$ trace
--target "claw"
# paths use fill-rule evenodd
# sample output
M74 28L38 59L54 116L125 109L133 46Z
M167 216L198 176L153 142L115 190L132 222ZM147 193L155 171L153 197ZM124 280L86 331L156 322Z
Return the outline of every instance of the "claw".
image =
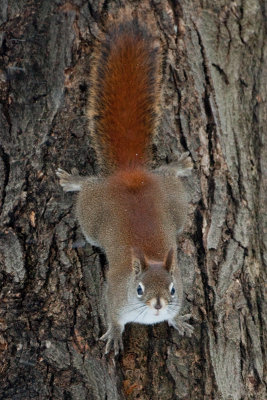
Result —
M99 340L104 341L108 339L109 334L109 330L99 338Z
M59 167L56 171L56 175L60 178L65 178L70 176L70 174L69 174L64 170L60 168Z
M115 356L117 356L121 350L123 353L123 342L121 336L119 339L115 341L114 339L114 352Z
M109 338L105 347L105 355L106 355L110 352L112 343L112 340L110 339Z

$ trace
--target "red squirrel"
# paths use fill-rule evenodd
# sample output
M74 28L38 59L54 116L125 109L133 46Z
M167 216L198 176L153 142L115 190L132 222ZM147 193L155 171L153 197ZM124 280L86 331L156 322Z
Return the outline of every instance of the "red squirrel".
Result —
M91 79L92 87L88 113L93 144L101 170L98 177L82 177L75 173L71 175L59 168L57 172L61 185L65 191L78 191L76 211L79 223L88 242L99 247L105 251L109 264L106 295L108 330L100 339L107 341L106 354L113 348L116 354L123 349L122 334L126 323L154 324L165 320L182 334L192 335L193 327L186 322L191 315L179 316L183 295L183 288L180 269L177 262L176 237L183 227L186 218L187 202L185 192L179 176L186 176L193 166L187 152L175 163L152 170L150 166L152 158L152 142L158 125L161 72L161 57L159 49L150 33L135 20L118 23L110 29L101 45L96 58Z

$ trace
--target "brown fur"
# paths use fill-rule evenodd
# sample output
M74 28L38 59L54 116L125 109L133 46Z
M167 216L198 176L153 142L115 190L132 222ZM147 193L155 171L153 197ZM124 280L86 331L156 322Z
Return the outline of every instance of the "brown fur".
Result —
M124 23L112 28L100 48L95 64L89 115L93 129L91 133L102 171L107 177L98 178L94 177L83 178L76 174L71 175L62 170L58 170L61 184L66 191L80 191L77 202L77 217L88 242L105 250L109 263L107 298L107 308L109 329L102 338L107 340L107 353L113 344L116 353L122 346L121 334L126 323L136 321L140 323L155 323L166 320L178 330L192 332L192 328L178 318L183 292L180 270L177 264L176 233L182 229L186 214L186 199L182 184L176 176L184 174L184 166L189 169L188 161L185 155L171 168L164 167L152 172L144 169L151 159L151 144L157 123L160 75L159 71L160 59L152 37L134 21ZM170 293L175 286L175 294ZM143 310L139 315L138 307ZM137 294L142 289L144 294Z
M108 190L112 199L114 206L119 204L120 210L120 230L125 233L123 238L127 238L127 246L142 249L143 253L148 257L157 260L163 260L165 255L168 250L168 236L162 228L167 218L161 203L163 199L162 189L159 184L159 179L150 173L140 170L136 170L128 175L123 171L110 177L108 181Z
M117 168L121 168L138 165L145 165L152 158L151 151L152 138L155 132L159 115L160 73L160 65L161 59L153 38L138 23L136 19L111 27L105 39L96 53L94 67L92 73L92 80L91 96L88 113L90 121L92 139L102 171L109 174Z
M183 292L180 269L177 263L177 253L170 250L176 248L176 232L181 230L185 221L186 211L186 199L181 182L174 175L156 175L138 168L131 171L118 171L110 177L97 179L93 176L83 180L78 176L69 175L62 170L58 174L61 179L61 183L65 190L73 190L73 186L81 185L77 203L77 216L83 231L88 241L104 249L109 263L107 301L107 309L109 325L109 329L103 338L109 340L105 351L109 351L113 342L116 353L122 346L121 335L125 323L121 318L128 315L132 303L136 302L136 292L140 280L145 285L146 291L142 302L147 304L152 311L159 304L166 307L171 299L169 289L170 283L172 279L176 289L176 300L177 314L175 318L170 318L168 322L181 332L187 331L190 335L193 329L178 315L182 300ZM137 263L145 264L149 267L138 272Z

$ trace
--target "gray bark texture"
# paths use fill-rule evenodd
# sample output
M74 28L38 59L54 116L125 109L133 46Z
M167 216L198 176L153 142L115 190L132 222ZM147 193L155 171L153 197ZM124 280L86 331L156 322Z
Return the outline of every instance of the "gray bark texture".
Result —
M266 399L266 298L264 294L266 251L264 244L266 186L267 152L264 145L267 122L266 102L267 88L266 17L264 0L150 0L129 2L133 10L148 27L151 23L155 37L161 42L164 54L163 73L162 120L155 144L155 165L164 165L176 157L176 153L189 151L194 163L193 176L186 179L190 200L189 213L185 230L178 240L179 256L185 289L184 313L191 313L195 332L192 338L182 337L165 323L154 326L128 325L124 334L125 353L115 360L104 356L104 343L97 339L106 331L105 308L103 297L107 262L101 251L86 244L74 215L75 195L63 192L55 175L56 168L61 167L69 171L75 166L83 176L95 173L96 161L88 132L86 108L90 87L89 76L94 46L98 44L108 16L116 13L127 1L103 0L0 0L0 206L1 216L0 251L0 398L7 400L50 399L55 400L116 399L167 400L225 399L229 400Z

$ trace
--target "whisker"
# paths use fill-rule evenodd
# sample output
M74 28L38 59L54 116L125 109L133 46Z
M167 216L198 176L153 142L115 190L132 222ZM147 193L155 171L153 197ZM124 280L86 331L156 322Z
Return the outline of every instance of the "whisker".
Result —
M175 306L180 307L181 306L180 302L170 302L169 301L168 306Z
M181 306L178 304L168 304L168 307L173 308L178 308Z
M174 310L176 310L180 308L178 304L174 304L172 305L168 304L168 307Z
M124 306L124 310L131 312L129 311L135 311L143 308L146 307L145 305L141 304L139 305L135 306L137 307L132 307L129 305L128 304L125 308Z
M175 303L171 304L169 302L168 307L171 309L179 309L180 308L180 304L179 303Z
M135 322L140 316L146 312L146 306L145 309L140 312L137 316L132 322Z

